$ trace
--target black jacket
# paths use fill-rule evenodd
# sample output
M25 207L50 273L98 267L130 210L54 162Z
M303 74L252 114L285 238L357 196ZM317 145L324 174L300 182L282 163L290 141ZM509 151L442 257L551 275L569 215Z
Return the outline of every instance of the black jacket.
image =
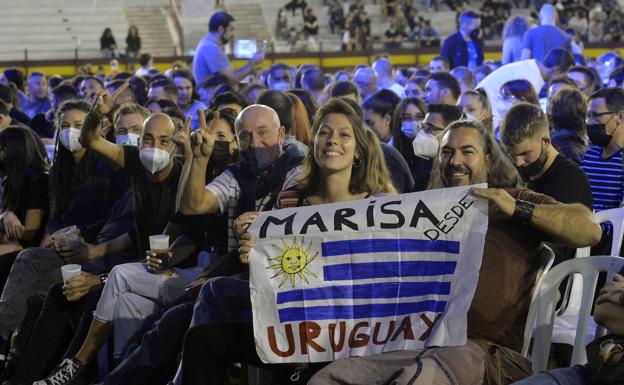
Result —
M452 69L459 66L468 66L468 45L459 31L448 37L444 42L440 55L444 57L449 61L451 70ZM484 59L482 42L478 40L474 40L477 52L477 67L482 64Z

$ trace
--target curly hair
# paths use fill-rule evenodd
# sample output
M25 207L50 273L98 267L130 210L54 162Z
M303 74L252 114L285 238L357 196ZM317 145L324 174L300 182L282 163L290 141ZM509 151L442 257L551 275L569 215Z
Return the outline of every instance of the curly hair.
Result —
M512 37L518 37L522 38L528 29L528 24L526 18L523 16L517 16L510 19L508 19L504 26L503 33L503 37L504 39Z

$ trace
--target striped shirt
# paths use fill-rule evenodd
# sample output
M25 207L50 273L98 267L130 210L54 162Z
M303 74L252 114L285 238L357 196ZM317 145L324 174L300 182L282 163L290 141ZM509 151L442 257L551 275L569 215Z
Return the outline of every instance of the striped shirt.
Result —
M596 146L591 146L584 156L581 162L581 167L585 172L589 181L593 197L593 207L596 212L608 209L620 207L622 201L624 196L624 167L622 161L622 149L614 155L606 159L600 158L603 152L603 148Z
M231 251L239 247L238 241L234 235L233 226L234 220L236 219L238 202L240 195L240 185L232 172L227 169L219 175L204 188L214 194L219 204L219 215L227 211L228 215L228 251ZM287 173L283 186L281 186L280 191L290 187L296 184L296 178L301 171L301 167L295 167ZM255 207L258 212L272 208L265 207L271 199L269 194L255 201Z

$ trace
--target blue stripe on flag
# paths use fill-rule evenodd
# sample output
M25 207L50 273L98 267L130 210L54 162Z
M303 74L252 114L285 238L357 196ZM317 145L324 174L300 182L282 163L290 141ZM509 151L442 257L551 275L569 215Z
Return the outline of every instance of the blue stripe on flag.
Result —
M458 241L439 240L434 241L430 240L406 239L359 239L357 240L350 240L326 242L322 243L322 255L325 257L343 255L350 255L366 253L385 252L443 252L455 254L459 254L460 244Z
M438 301L428 300L428 301L381 304L347 305L296 307L279 309L278 311L280 322L308 321L319 320L358 319L365 318L397 316L408 314L424 312L444 312L446 305L446 301Z
M387 282L371 284L331 286L318 288L291 290L277 293L277 304L281 304L291 302L298 302L316 300L345 299L360 299L393 298L429 295L448 295L450 292L451 282Z
M323 267L323 275L324 281L350 280L379 278L402 277L425 276L432 276L449 274L453 274L455 270L457 261L405 261L403 262L379 262L336 264Z

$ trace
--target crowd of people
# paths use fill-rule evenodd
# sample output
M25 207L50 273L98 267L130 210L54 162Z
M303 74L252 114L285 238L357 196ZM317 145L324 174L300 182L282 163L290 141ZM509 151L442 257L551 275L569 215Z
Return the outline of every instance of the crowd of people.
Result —
M484 62L480 44L471 40L481 21L478 14L466 10L460 15L457 37L450 37L427 68L394 68L389 56L330 74L310 63L295 67L279 62L263 70L264 52L257 52L242 68L234 68L223 48L234 39L235 19L224 11L211 16L207 34L198 44L191 68L179 63L162 74L151 65L151 56L141 56L141 69L134 74L82 75L66 79L7 68L0 78L0 171L3 175L0 255L0 352L3 385L120 384L226 384L234 362L260 366L271 372L276 383L345 384L556 384L579 385L592 383L604 366L584 365L533 376L530 361L521 355L524 326L539 265L536 252L543 241L552 244L559 262L573 257L575 248L593 246L596 252L609 249L613 229L597 224L592 212L620 207L624 197L624 62L617 52L609 52L592 61L572 53L568 39L526 39L519 58L507 64ZM488 188L472 189L472 195L488 200L490 210L478 284L467 318L467 342L464 346L427 348L423 351L398 351L311 365L266 365L255 355L248 266L253 241L247 230L260 211L358 200L378 196L470 185L487 182ZM621 340L624 333L624 277L617 275L601 289L594 308L594 319ZM98 352L109 342L112 351L108 374L100 378ZM152 249L150 235L169 235L169 251ZM64 282L61 265L80 264L82 272ZM542 27L552 29L552 5L541 7Z

